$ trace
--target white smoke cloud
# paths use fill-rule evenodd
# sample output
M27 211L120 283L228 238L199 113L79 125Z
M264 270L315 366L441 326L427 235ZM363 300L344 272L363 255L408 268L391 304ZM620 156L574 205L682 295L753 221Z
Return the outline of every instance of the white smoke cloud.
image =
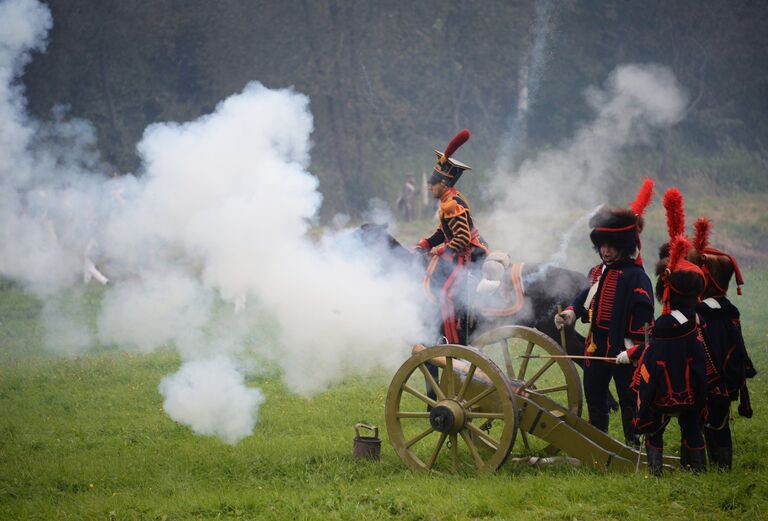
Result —
M258 409L265 399L263 395L258 389L247 387L244 382L244 377L229 358L218 357L210 359L190 361L183 364L179 371L162 379L159 389L164 398L164 410L174 421L189 426L198 434L216 436L228 443L233 444L252 433L258 419Z
M491 194L503 194L484 223L483 230L493 247L511 252L513 259L548 260L555 253L561 261L563 257L562 238L576 219L583 218L599 204L606 203L612 206L627 206L630 201L606 201L607 193L612 182L611 175L621 168L622 153L627 146L644 142L653 129L673 125L683 117L687 99L685 93L669 69L661 66L632 64L617 67L610 76L604 89L590 88L585 95L596 116L591 122L577 131L573 138L556 149L545 152L523 163L516 172L498 172L490 188ZM643 179L625 179L634 189L639 187Z
M267 358L281 367L287 386L305 396L323 389L350 374L363 374L382 365L392 371L408 354L408 345L428 336L419 304L421 292L418 277L396 268L394 261L366 253L350 231L331 231L313 240L307 237L322 201L317 179L308 172L313 124L307 97L290 89L270 90L255 81L219 104L214 112L189 123L165 123L148 126L137 148L142 161L141 176L106 177L95 153L95 135L89 123L67 118L63 108L57 108L51 122L33 122L25 112L21 90L11 87L32 49L41 49L51 22L47 9L34 0L7 0L0 4L0 22L18 28L18 37L0 49L3 87L0 157L13 157L13 164L0 164L3 193L0 197L0 274L21 282L45 301L46 343L58 352L81 353L97 342L148 353L166 344L177 348L184 362L180 371L162 382L168 415L200 432L234 442L253 431L262 397L257 390L244 386L241 368L257 373L259 359ZM92 262L109 278L93 330L77 288ZM22 176L15 166L25 164Z

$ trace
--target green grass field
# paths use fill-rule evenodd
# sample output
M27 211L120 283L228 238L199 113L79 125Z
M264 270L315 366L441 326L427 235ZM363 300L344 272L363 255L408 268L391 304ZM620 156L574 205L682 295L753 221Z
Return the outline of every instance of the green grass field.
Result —
M449 519L620 520L653 519L768 519L768 386L765 375L768 367L768 270L747 271L745 295L735 300L742 310L747 344L760 374L750 384L756 416L749 420L738 417L732 425L735 441L734 470L729 473L667 473L661 480L641 474L620 475L570 467L536 468L508 462L496 473L488 476L427 474L410 471L395 455L382 428L382 460L376 463L352 459L353 427L359 420L384 426L384 398L392 375L383 373L369 378L353 378L309 400L293 396L276 378L252 380L267 396L254 434L234 446L196 434L165 415L158 387L161 378L179 368L180 359L171 349L143 356L108 348L73 359L45 354L41 348L40 304L12 286L5 285L0 292L0 520L122 519L367 519L445 520ZM666 447L674 453L680 444L676 426L667 430ZM619 436L620 420L614 413L611 424L613 434Z

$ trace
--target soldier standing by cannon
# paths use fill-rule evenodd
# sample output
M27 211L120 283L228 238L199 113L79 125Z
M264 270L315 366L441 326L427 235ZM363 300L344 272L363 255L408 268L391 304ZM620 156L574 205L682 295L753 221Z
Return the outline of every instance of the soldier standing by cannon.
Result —
M439 224L436 230L430 237L421 239L416 246L416 250L426 254L434 249L434 255L430 261L424 282L431 294L431 288L438 288L437 298L442 318L440 332L448 343L466 345L470 328L468 271L471 265L486 256L488 247L475 228L467 198L454 187L464 171L470 170L469 166L452 158L453 153L470 138L470 133L465 128L455 136L443 152L436 150L437 160L429 183L432 196L441 202L438 213Z
M638 395L635 428L646 435L646 449L649 473L659 476L662 472L664 431L671 417L677 415L681 433L680 463L682 467L697 471L704 470L704 439L702 433L701 416L705 406L707 388L719 380L701 336L700 325L695 309L697 301L704 289L704 274L700 268L684 258L691 246L686 237L680 233L670 241L670 257L658 261L656 293L663 306L662 314L656 320L650 344L642 354L631 385Z
M710 467L716 467L728 471L732 465L733 445L729 423L731 402L740 398L739 415L746 417L753 416L745 379L754 377L756 373L747 351L741 329L739 309L726 297L731 277L735 276L739 296L743 282L739 267L734 257L709 245L710 221L700 217L695 224L694 248L687 257L702 269L707 285L695 311L703 318L702 336L711 355L714 368L722 378L720 385L710 386L707 401L707 418L703 428Z
M645 325L653 323L653 286L643 268L640 253L640 236L643 226L642 214L652 198L653 181L647 178L630 208L601 208L590 220L590 238L602 261L589 272L590 288L583 291L574 299L573 304L554 317L556 327L571 326L577 318L590 324L586 342L585 356L616 357L616 363L603 360L586 360L584 370L584 387L590 424L607 433L609 424L608 392L610 381L614 380L621 410L623 430L626 442L633 447L639 447L640 440L632 425L635 409L635 397L630 388L634 368L630 363L638 359L642 350L638 348L644 341Z

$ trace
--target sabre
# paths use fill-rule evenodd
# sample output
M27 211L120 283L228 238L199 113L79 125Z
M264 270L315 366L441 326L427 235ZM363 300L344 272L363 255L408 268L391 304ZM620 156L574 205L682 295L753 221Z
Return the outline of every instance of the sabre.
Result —
M588 356L584 355L520 355L519 358L536 358L559 359L583 359L609 361L615 362L617 358L612 357Z

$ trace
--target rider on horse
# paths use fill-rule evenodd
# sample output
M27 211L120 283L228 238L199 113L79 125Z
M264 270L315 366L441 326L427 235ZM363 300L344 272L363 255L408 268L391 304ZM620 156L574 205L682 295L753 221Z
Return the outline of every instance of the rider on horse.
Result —
M488 250L487 245L474 226L469 204L465 196L458 192L454 186L465 170L471 170L468 166L452 158L452 154L470 138L469 130L464 129L453 138L443 153L435 149L437 160L429 182L432 195L440 201L439 215L439 225L432 235L419 241L416 248L426 253L435 248L434 255L429 265L425 283L428 287L437 287L439 291L438 299L442 318L441 334L448 343L467 345L470 324L469 315L470 305L468 301L469 289L468 273L470 265L484 257Z

